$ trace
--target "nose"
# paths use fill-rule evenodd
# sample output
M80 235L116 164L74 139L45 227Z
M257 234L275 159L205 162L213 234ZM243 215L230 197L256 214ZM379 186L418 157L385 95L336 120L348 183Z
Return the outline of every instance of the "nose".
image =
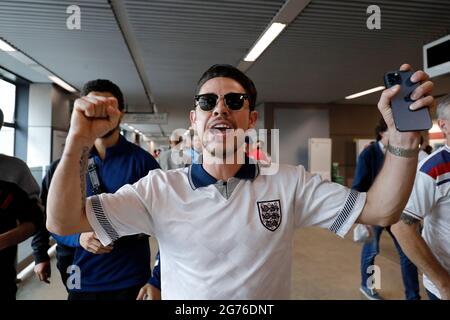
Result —
M219 96L217 103L213 111L213 115L216 116L223 115L221 116L226 116L230 114L230 110L228 108L225 103L224 97L223 96Z

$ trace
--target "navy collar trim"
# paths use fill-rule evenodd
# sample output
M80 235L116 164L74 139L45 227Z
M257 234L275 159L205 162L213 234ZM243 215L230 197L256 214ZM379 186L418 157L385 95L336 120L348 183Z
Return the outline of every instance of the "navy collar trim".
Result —
M213 177L203 168L202 164L195 163L190 166L188 172L188 179L191 186L193 190L201 187L205 187L215 183L218 181ZM259 174L260 170L258 164L254 163L248 163L246 160L246 163L242 165L234 177L238 179L248 180L252 180L256 178Z
M117 143L106 150L105 159L112 155L119 153L126 153L127 150L129 146L128 141L121 135L119 135L119 139ZM98 153L94 145L91 150L90 153L90 157L94 156L98 157Z

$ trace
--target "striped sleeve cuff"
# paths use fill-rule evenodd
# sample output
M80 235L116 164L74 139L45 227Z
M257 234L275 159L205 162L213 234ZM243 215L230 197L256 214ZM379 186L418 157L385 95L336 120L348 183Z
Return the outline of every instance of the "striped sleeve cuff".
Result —
M424 218L419 215L418 215L410 210L406 208L403 211L403 213L408 215L415 219L416 219L420 221L424 220L422 219Z
M357 191L352 189L349 193L346 200L344 205L337 215L337 217L329 229L335 233L339 236L343 238L348 233L352 226L360 215L364 207L366 200L366 193L361 193Z
M87 198L86 203L86 212L87 218L93 230L96 234L102 245L106 246L113 242L119 238L119 234L113 227L110 221L106 215L102 203L101 198L97 195Z

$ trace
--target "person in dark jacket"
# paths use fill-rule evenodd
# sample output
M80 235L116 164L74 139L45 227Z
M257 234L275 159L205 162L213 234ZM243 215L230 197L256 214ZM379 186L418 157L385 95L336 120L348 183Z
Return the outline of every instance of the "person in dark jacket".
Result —
M39 280L48 283L51 273L50 258L47 253L50 246L49 241L50 234L45 227L41 227L36 233L32 240L33 257L35 262L34 272L38 276ZM60 273L63 284L66 286L68 276L67 269L73 262L75 252L75 248L58 242L56 249L57 267ZM58 164L60 160L58 159L51 164L42 182L41 187L40 199L43 206L46 207L48 191L49 189L51 180Z
M32 175L27 165L19 159L2 154L0 154L0 300L15 300L17 288L16 283L16 269L15 265L17 253L17 245L31 236L37 228L44 224L43 212L38 200L39 187ZM3 114L0 108L0 131L3 124Z
M382 231L385 230L390 234L394 242L396 248L400 256L400 261L403 281L405 289L405 296L407 300L416 300L420 299L417 268L408 258L403 252L399 244L390 230L390 227L384 228L380 226L369 227L372 234L371 239L365 242L362 249L361 258L361 285L360 290L368 299L375 300L383 299L369 282L372 272L370 267L375 264L375 258L379 253L379 242ZM352 188L362 192L368 191L375 180L383 165L385 156L385 152L389 140L388 135L387 126L384 120L381 118L375 130L376 134L376 142L372 143L362 151L358 158L355 175Z

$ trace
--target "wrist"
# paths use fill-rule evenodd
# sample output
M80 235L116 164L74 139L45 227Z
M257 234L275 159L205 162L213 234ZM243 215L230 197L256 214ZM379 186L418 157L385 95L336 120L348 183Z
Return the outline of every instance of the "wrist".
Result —
M50 258L47 252L40 252L38 253L33 253L33 256L35 264L36 265L41 263L50 261Z
M387 149L388 152L396 156L406 158L410 158L417 157L418 155L419 150L418 146L414 148L409 149L396 146L394 146L389 142L386 149Z
M76 156L77 158L84 154L86 150L90 150L94 144L94 141L90 141L84 137L69 133L68 138L67 136L66 144L64 148L64 155L69 156Z
M389 134L389 143L391 146L398 147L404 149L417 149L419 148L420 140L420 133L416 132L399 132L395 130L396 131L390 131Z
M95 139L90 138L85 136L81 134L73 133L69 131L67 138L66 145L67 146L71 148L78 149L83 149L86 147L90 148L94 145Z
M450 275L445 271L444 270L445 274L436 281L436 285L440 291L443 290L448 290L450 287Z

